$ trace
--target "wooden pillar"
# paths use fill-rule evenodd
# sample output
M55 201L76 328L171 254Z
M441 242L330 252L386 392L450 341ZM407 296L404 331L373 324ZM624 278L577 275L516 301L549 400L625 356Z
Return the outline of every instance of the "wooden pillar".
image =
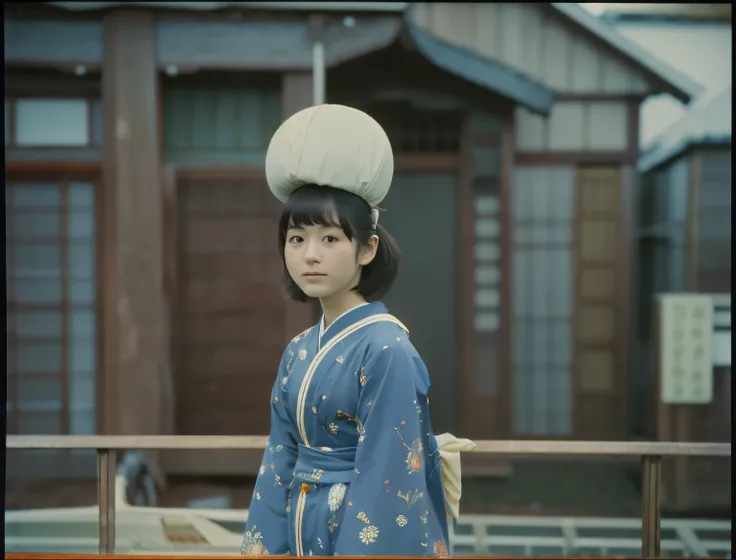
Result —
M288 72L283 75L282 90L282 120L286 120L290 116L302 109L312 106L312 77L311 72ZM289 341L294 337L316 323L317 304L297 302L289 300L285 302L285 340Z
M103 142L103 244L104 249L103 340L104 427L107 434L161 434L162 378L168 367L165 350L163 285L162 278L162 234L161 153L159 140L155 38L155 20L152 12L135 10L114 10L104 15L105 50L102 74Z

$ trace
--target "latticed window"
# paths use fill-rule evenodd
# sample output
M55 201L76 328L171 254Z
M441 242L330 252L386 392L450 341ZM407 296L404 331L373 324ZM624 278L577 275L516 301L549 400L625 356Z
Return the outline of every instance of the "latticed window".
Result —
M573 237L574 195L574 169L565 167L517 168L512 192L513 238L513 263L512 270L514 334L514 425L518 435L570 435L572 428L572 391Z
M282 119L281 89L278 83L259 83L248 86L236 83L232 85L222 83L222 76L213 78L213 83L199 81L191 82L181 80L168 82L163 89L163 124L165 159L169 162L262 165L270 138L277 129Z
M35 182L10 180L6 184L7 392L8 433L27 434L90 434L96 432L96 342L95 199L94 184L87 182Z
M377 120L385 130L391 142L394 153L408 154L415 153L458 153L463 114L459 111L447 110L423 110L415 108L410 103L386 102L372 104L364 110Z

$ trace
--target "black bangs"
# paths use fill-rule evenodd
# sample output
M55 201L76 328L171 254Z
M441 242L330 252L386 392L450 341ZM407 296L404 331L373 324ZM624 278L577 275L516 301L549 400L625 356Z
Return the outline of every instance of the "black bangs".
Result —
M340 228L351 242L355 240L359 246L366 246L372 236L376 235L379 240L375 258L362 268L359 284L354 289L368 300L373 300L388 292L397 274L398 269L399 249L395 241L381 225L373 226L371 207L367 202L358 196L343 190L330 187L314 185L305 185L292 194L285 206L280 219L278 241L286 296L297 301L309 301L308 297L298 286L289 275L284 259L287 230L291 227L319 226Z
M285 237L287 228L319 225L319 226L340 228L351 241L355 235L355 230L359 228L355 218L360 218L356 211L370 216L370 206L357 196L342 190L329 187L313 185L305 185L297 190L289 199L282 213L280 222L279 233Z

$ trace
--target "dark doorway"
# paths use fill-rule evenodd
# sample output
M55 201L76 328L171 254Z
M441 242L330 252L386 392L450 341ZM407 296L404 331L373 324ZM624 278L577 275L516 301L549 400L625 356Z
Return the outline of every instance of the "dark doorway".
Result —
M389 196L379 205L387 210L381 214L380 222L395 238L402 252L399 274L393 287L384 300L390 311L409 328L412 341L428 368L431 380L432 418L433 429L437 432L457 431L457 402L459 373L456 302L456 259L455 255L457 222L457 174L452 172L425 173L396 173Z

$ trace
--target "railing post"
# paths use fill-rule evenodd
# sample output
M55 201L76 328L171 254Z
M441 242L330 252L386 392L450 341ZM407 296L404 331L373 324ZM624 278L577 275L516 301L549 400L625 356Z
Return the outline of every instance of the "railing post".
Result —
M661 525L660 512L661 459L659 456L642 456L642 556L652 558L660 556L660 529Z
M97 449L99 523L99 554L114 554L115 550L115 488L116 454L115 450L105 449Z

